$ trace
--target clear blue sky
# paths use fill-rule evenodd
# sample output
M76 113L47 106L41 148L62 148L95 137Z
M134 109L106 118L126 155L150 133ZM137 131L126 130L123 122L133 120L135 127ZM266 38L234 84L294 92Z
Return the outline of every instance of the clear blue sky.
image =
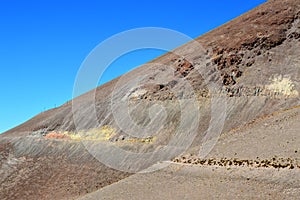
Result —
M234 18L266 1L264 0L189 0L181 1L177 0L167 1L158 0L144 1L119 1L113 0L109 1L83 0L74 1L68 0L46 0L42 1L22 0L0 0L0 65L1 69L0 88L1 95L0 102L0 133L13 127L27 120L40 112L60 105L72 98L73 84L78 70L81 64L90 51L102 41L120 32L135 28L146 27L160 27L172 29L183 33L193 38L197 37ZM132 53L119 60L109 73L104 77L103 83L163 53L162 51L148 50L149 51Z

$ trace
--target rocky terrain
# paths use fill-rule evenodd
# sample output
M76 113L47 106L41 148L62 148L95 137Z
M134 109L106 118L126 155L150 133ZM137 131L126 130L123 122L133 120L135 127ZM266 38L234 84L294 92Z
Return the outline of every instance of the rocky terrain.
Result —
M130 175L130 174L111 169L100 163L88 153L82 144L51 140L30 139L22 138L13 138L15 139L1 140L0 146L1 148L0 161L0 175L1 179L0 186L0 193L1 199L73 199L79 196L84 195L122 179Z
M266 199L296 199L300 191L299 174L300 166L299 131L300 51L300 0L271 0L266 3L214 30L118 78L72 100L59 107L42 113L0 136L0 199L75 199L80 197L90 199L141 199L144 194L151 199L180 199L185 198L198 199L199 195L204 198L243 199L261 198ZM143 155L152 155L137 163L132 163L129 156L118 156L108 149L115 147ZM171 165L164 169L151 173L130 175L135 172L134 167L145 169L157 163ZM97 156L108 162L114 162L117 157L116 165L126 170L113 169L99 162ZM150 152L162 152L160 157ZM138 79L138 84L133 83Z
M299 144L300 140L299 133L299 119L300 121L299 108L294 108L290 110L270 115L256 120L247 124L239 129L233 130L222 135L219 139L215 147L206 158L200 158L197 152L192 152L178 157L170 161L156 164L167 167L160 170L149 173L141 173L131 176L111 185L90 194L84 196L80 199L140 199L146 196L150 199L247 199L298 199L300 192L300 163Z

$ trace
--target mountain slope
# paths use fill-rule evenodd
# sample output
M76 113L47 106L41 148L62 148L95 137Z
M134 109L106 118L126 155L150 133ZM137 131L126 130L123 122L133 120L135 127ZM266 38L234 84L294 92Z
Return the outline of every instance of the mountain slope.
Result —
M204 159L212 159L210 163L217 163L221 159L227 162L255 162L258 156L269 161L274 156L280 156L286 159L299 159L297 146L298 142L297 132L286 128L297 128L300 85L300 0L272 0L212 31L118 78L74 99L59 107L40 114L23 124L8 131L0 136L0 186L0 199L59 199L63 196L67 199L73 199L109 185L122 179L141 169L145 169L160 161L177 161L179 166L194 161L202 163ZM273 185L284 172L263 169L258 173L262 178L249 182L254 191L259 192L255 187L263 188L265 196L272 192L275 197L283 190L289 192L291 182L286 181L278 187ZM247 177L252 168L242 169L237 166L237 181L232 184L238 192L240 184L248 184L240 175L241 170ZM204 166L197 167L200 173L213 173L213 178L207 182L213 184L220 175L209 168L218 166ZM115 149L122 149L128 152L139 153L143 162L131 162L132 155L116 154ZM176 171L166 168L162 173L177 181ZM186 151L194 156L186 158L175 158ZM286 173L293 174L297 177L299 169L295 167ZM99 191L101 195L115 187L111 186ZM144 176L137 175L120 182L120 185L129 180ZM164 181L150 175L145 175L154 181ZM187 179L183 177L182 188L186 187ZM227 191L221 184L217 184L216 190L220 187ZM187 169L186 173L190 176L195 176ZM204 149L201 157L197 154ZM150 152L160 152L158 156ZM223 177L225 181L233 177ZM295 180L295 188L300 184ZM128 189L136 189L135 184ZM111 152L109 147L116 147ZM222 167L221 172L228 170ZM267 183L262 181L271 178ZM146 183L141 181L141 187ZM184 194L178 187L179 193ZM270 191L266 188L272 186Z
M299 1L283 0L285 1L270 1L238 18L196 39L201 43L207 52L205 52L197 47L193 46L193 42L175 50L175 53L180 51L190 59L182 64L178 63L178 59L174 53L167 54L153 61L153 63L167 64L175 68L179 75L171 77L162 77L164 72L160 72L160 77L156 74L157 70L162 70L158 66L150 67L146 65L139 68L129 73L137 75L145 74L147 77L143 83L148 82L147 78L156 79L153 87L148 87L148 99L166 100L172 98L168 92L171 88L166 84L174 80L177 81L183 77L192 85L195 92L203 96L210 92L205 84L203 84L203 80L209 81L213 81L229 89L229 95L239 87L247 88L248 92L242 95L252 96L255 91L254 87L263 87L270 83L270 77L277 75L289 76L295 84L298 80L297 71L293 71L292 65L297 65L298 61L299 27ZM70 102L60 107L46 112L39 115L25 123L5 133L4 135L27 135L35 131L42 130L46 133L55 130L75 131L75 125L73 121L72 106ZM116 79L98 88L97 87L96 99L97 115L101 124L110 124L114 125L114 120L111 115L110 104L111 96L115 86L120 80ZM83 120L87 122L81 129L88 129L97 127L98 124L88 123L88 113L90 108L78 110ZM196 64L200 61L208 66L206 70L209 77L203 77L197 73ZM89 94L86 94L74 100L82 102L82 107L90 107ZM166 83L164 88L155 87L159 81ZM287 51L290 57L285 57ZM282 108L279 105L275 110ZM296 91L299 89L296 83ZM127 75L124 79L132 75ZM156 97L152 94L156 92ZM192 50L192 54L188 52ZM287 64L291 66L283 66ZM147 98L145 94L143 98Z
M176 159L171 165L161 170L150 173L140 174L133 175L118 182L86 195L79 199L139 199L143 197L146 199L200 199L198 198L210 199L297 199L300 194L300 149L299 145L300 141L299 132L300 109L297 107L292 109L274 114L267 117L258 119L253 122L248 124L241 128L222 135L212 152L208 155L206 159L200 159L195 155L188 154ZM163 165L166 163L161 163L157 165Z

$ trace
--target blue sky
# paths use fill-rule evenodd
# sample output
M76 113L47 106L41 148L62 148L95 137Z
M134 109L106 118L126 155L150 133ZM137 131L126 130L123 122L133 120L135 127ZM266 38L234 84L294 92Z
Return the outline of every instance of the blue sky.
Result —
M131 0L123 1L103 1L89 0L85 1L53 0L36 1L28 0L0 0L0 65L1 69L0 88L0 133L24 122L35 115L43 111L60 105L72 98L73 86L76 76L81 64L92 49L101 42L115 34L134 28L149 27L160 27L172 29L183 33L193 38L197 37L219 26L266 1L264 0L253 0L249 1L241 0L189 0L181 1L177 0L167 1L156 0L148 1L135 1ZM119 59L110 69L100 83L105 82L126 72L139 65L159 56L164 51L152 50L146 50L131 53Z

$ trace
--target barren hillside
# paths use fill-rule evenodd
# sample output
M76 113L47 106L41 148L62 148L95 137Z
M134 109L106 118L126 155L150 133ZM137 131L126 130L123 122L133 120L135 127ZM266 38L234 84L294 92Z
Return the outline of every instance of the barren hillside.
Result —
M105 187L124 178L137 171L149 167L158 162L172 161L180 163L200 165L200 169L208 167L211 174L209 163L218 168L218 163L249 165L254 168L258 165L286 165L285 161L276 159L291 159L293 163L292 173L299 175L298 154L299 135L294 130L288 130L289 122L293 123L290 127L297 128L300 85L300 0L272 0L212 31L118 78L72 100L59 107L40 114L21 125L10 130L0 136L0 199L63 199L73 199L104 187L99 194L106 194L116 187L122 190L124 182L113 186ZM264 169L258 172L270 182L265 183L262 178L249 183L255 193L263 191L266 198L269 193L274 197L293 183L286 181L277 187L272 185L275 181L273 175L277 177L276 170L265 175ZM132 157L114 154L117 148L143 155L151 155L142 162L131 163ZM240 184L248 184L247 180L240 179L239 169L238 168L237 182L231 182L238 193ZM118 171L98 162L99 159L123 169ZM129 190L135 190L135 186L130 185L132 180L144 178L137 175L123 181L129 180ZM176 170L171 168L159 173L176 174ZM218 173L212 175L211 184L219 177ZM191 175L192 168L181 173ZM183 188L190 183L183 178ZM198 155L203 148L205 159ZM161 181L154 172L154 180ZM139 85L133 83L135 79L139 79ZM161 157L151 152L161 152ZM188 153L186 157L181 157L181 153ZM214 146L214 141L218 141L219 133L221 138ZM231 178L222 176L225 181ZM296 187L300 184L295 180ZM271 185L272 190L266 189ZM146 183L141 181L140 186ZM291 167L290 163L285 168ZM228 195L223 198L232 197Z

